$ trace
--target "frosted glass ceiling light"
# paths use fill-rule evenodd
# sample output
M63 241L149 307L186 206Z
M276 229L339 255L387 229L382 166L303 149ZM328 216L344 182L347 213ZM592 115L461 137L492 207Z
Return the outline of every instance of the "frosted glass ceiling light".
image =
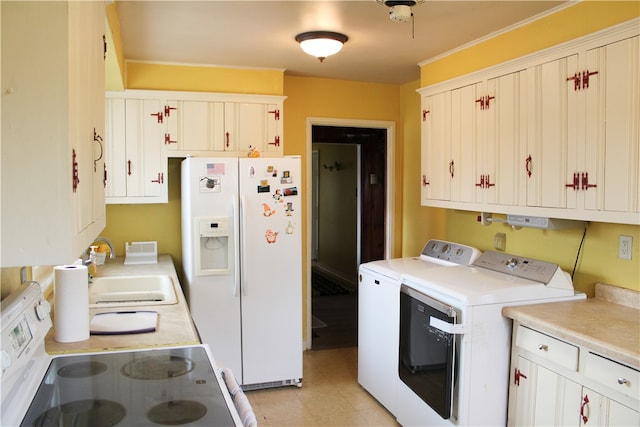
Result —
M318 58L321 62L328 56L336 54L341 50L343 45L349 38L345 35L337 32L321 31L312 31L298 34L295 38L304 52Z

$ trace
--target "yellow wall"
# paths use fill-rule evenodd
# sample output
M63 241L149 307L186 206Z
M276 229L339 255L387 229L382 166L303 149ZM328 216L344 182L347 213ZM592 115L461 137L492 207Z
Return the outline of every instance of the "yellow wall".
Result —
M421 66L421 85L425 86L443 81L545 48L640 16L640 2L603 2L587 1L525 26L425 65ZM588 228L574 278L574 286L592 296L595 282L604 282L640 291L640 226L599 223L591 223ZM504 232L507 236L507 252L558 263L564 269L569 272L573 270L583 230L566 230L558 231L526 230L515 231L506 225L496 224L485 227L476 222L477 213L446 210L446 236L448 240L469 244L484 250L493 249L493 235L498 232ZM424 226L418 218L433 219L433 213L420 213L425 209L419 206L419 190L407 184L404 192L412 199L405 204L405 229L414 230ZM632 261L617 259L619 235L633 236ZM441 235L431 232L426 232L411 243L404 240L403 251L405 255L414 254L418 251L420 242ZM412 139L405 141L405 150L418 152L420 142ZM419 176L419 166L415 166L414 176ZM419 103L415 108L419 112Z

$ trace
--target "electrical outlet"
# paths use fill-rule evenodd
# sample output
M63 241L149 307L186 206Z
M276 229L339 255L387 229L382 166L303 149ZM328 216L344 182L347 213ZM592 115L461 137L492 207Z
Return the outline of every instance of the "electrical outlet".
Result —
M633 240L631 236L619 235L619 252L618 256L620 259L631 260L632 244Z
M494 236L494 247L495 249L500 251L504 251L506 246L506 234L504 233L496 233Z

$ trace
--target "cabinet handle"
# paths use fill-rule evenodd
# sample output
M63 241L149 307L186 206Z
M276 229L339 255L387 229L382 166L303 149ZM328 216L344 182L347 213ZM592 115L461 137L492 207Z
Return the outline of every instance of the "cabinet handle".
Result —
M520 385L520 379L522 378L527 379L527 376L522 373L519 369L515 368L514 371L514 384L518 386Z
M544 344L539 344L538 349L542 351L548 351L548 345Z
M531 155L527 155L529 156L525 159L525 169L528 177L531 177L532 173L531 166L532 162L532 158Z
M426 121L426 118L429 113L430 115L430 110L422 110L422 121Z
M230 145L230 136L229 132L227 132L225 133L226 143L226 144L227 149Z
M486 175L485 180L485 187L483 188L490 188L496 185L494 184L496 183L491 183L490 180L490 175Z
M275 135L274 142L269 142L268 145L273 145L277 147L279 147L280 143L280 137Z
M588 173L589 172L583 172L585 173L581 173L581 185L582 185L581 189L583 190L587 190L590 188L596 188L597 186L597 184L589 184Z
M481 175L480 178L480 182L475 184L476 187L485 188L485 175Z
M426 175L422 175L422 185L425 186L430 185L430 182L427 181Z
M278 109L276 109L272 111L268 111L268 114L274 114L274 120L280 120L280 110Z
M585 393L585 395L581 404L580 409L580 414L585 425L588 422L589 418L589 413L588 409L589 409L588 405L589 401L588 397Z
M567 78L566 81L573 81L574 87L574 91L577 91L581 89L581 77L579 72L577 72L572 76Z
M103 184L104 188L106 188L108 176L107 170L106 163L103 163L103 170L104 168L103 177Z
M166 133L165 134L165 145L168 144L177 144L177 141L175 140L171 140L170 138L170 134Z
M589 87L589 78L591 75L595 75L598 74L598 71L590 72L587 70L582 72L582 88L585 89Z
M152 116L156 116L157 120L157 123L163 123L163 116L164 118L163 112L159 112L157 113L153 113L149 114Z
M617 381L619 385L626 385L630 383L629 380L625 379L626 378L619 377Z
M451 178L454 178L454 162L452 159L451 162L449 164L449 171Z
M165 105L164 108L164 115L165 117L169 117L171 113L171 110L175 110L178 108L174 107L170 107L169 105Z
M573 182L570 184L565 184L565 187L570 188L572 188L574 191L580 189L579 182L579 175L578 173L574 173L573 176Z
M73 149L72 152L72 189L74 193L75 193L78 187L79 181L80 183L79 176L79 166L77 160L77 155L75 149Z
M100 154L98 158L94 160L94 172L98 171L97 170L97 162L101 160L103 156L104 152L103 143L102 145L103 140L101 136L100 136L96 133L96 129L94 127L93 136L93 141L98 143L100 147Z
M132 169L131 171L132 167L131 169L132 164L131 160L128 160L127 165L128 165L128 169L127 173L130 177L132 174Z
M158 176L156 180L151 180L152 183L156 183L163 184L163 173L158 173Z

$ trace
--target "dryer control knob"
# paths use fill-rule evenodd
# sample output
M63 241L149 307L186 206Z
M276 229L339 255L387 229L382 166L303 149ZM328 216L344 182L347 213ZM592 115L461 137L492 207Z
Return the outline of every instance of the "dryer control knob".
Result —
M512 269L516 268L518 264L518 260L515 258L509 258L506 263L507 268Z

